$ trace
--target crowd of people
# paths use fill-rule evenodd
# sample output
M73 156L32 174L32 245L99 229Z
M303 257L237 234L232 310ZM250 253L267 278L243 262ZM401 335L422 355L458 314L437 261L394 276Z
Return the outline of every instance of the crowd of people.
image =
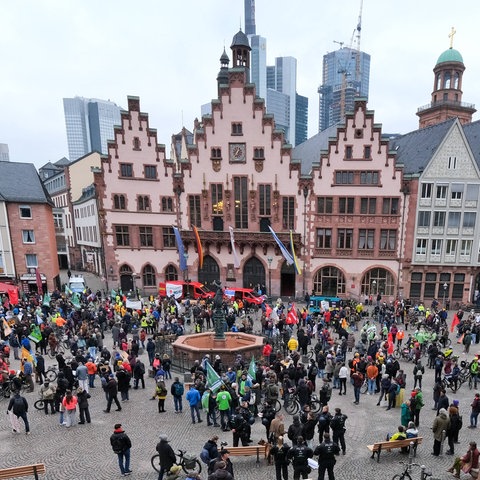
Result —
M265 431L263 441L270 445L269 457L275 466L277 480L288 480L288 466L292 464L294 480L307 477L313 468L318 468L319 480L327 473L332 480L336 456L348 452L345 438L348 418L339 406L332 407L334 392L343 397L351 392L354 406L369 401L368 396L376 396L376 405L388 411L400 406L400 421L396 432L388 435L391 440L419 436L421 412L426 402L422 388L423 377L432 369L436 379L432 407L438 411L432 427L434 444L432 454L439 455L445 431L449 448L446 453L454 455L459 433L463 425L458 403L449 401L442 380L447 376L454 382L459 363L454 356L446 357L435 341L426 346L421 333L427 328L434 331L439 339L445 336L445 328L426 314L424 324L405 335L404 324L397 322L396 309L383 305L378 309L383 322L366 319L361 326L350 321L348 308L326 313L315 320L306 310L297 313L298 324L286 321L290 306L275 305L270 316L266 307L261 311L259 321L266 340L262 358L257 359L252 370L248 360L240 357L229 366L218 356L205 355L190 367L191 380L188 387L172 374L172 358L165 352L162 338L166 335L183 333L186 325L176 301L170 300L153 302L140 311L126 309L126 298L83 298L82 308L76 308L63 295L52 295L52 301L45 305L33 297L27 304L2 309L2 353L0 360L2 388L9 386L13 393L8 408L11 413L13 433L20 431L17 419L23 419L26 434L30 432L27 400L19 394L24 383L32 392L38 383L46 415L58 414L58 423L68 429L78 424L91 423L90 403L92 389L101 387L104 393L105 414L110 413L113 403L122 412L122 403L130 401L130 390L146 390L145 376L152 376L155 384L148 397L157 401L159 415L170 410L181 414L185 403L189 408L192 425L202 423L232 434L232 447L245 446L263 439L252 438L252 426L260 422ZM203 457L211 480L235 477L227 446L217 447L218 436L212 435L205 444ZM131 442L121 424L116 424L111 439L112 449L118 456L121 475L129 475ZM177 462L168 435L162 434L157 447L161 465L159 480L167 476ZM225 314L234 318L228 328L251 329L254 322L237 307L225 303ZM413 351L411 367L413 387L407 391L406 374L393 350L405 347ZM191 321L207 329L210 324L211 306L206 302L191 310ZM467 320L459 319L460 331L476 343L477 319L469 315ZM284 417L276 408L297 400L301 411L286 426ZM44 358L47 354L56 358L58 377L54 383L48 380ZM478 392L472 400L469 428L476 428L480 406ZM455 463L454 473L471 459L471 470L475 471L475 447L469 457ZM215 389L207 380L208 366L215 370L220 382ZM478 357L468 365L476 389L478 378ZM10 353L20 364L20 372L12 371L9 364ZM61 347L66 341L68 352L62 354ZM145 350L148 360L144 364L142 354ZM429 357L424 367L423 356ZM362 398L364 388L367 396Z

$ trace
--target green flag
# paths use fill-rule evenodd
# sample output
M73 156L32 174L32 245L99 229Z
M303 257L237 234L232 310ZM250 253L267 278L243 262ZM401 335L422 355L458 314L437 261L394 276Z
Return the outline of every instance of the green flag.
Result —
M66 283L65 286L65 295L69 296L70 295L73 293L72 291Z
M35 343L37 343L41 341L42 339L42 334L38 325L37 325L33 327L29 336L27 337Z
M111 291L111 298L114 299L116 298L116 294L117 295L115 290L113 288Z
M256 368L254 356L252 356L249 366L248 370L247 377L252 383L255 378L256 380Z
M216 392L220 387L223 383L222 379L220 377L210 364L209 362L205 362L207 371L207 379L206 386L212 390L212 392Z
M43 305L46 306L50 306L51 298L48 292L49 291L47 291L44 296L43 301Z
M81 307L79 297L77 293L73 293L72 297L71 298L71 302L76 309L80 309Z

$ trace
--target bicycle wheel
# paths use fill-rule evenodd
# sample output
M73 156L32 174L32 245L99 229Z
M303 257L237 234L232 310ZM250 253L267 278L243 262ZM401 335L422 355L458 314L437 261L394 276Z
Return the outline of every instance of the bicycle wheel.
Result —
M471 376L470 375L468 382L469 389L472 390L473 386L473 381Z
M274 406L275 410L277 413L281 411L282 406L279 400L278 399L274 402Z
M402 474L393 475L392 480L412 480L411 476L406 472Z
M313 413L318 413L321 409L322 408L322 404L317 400L313 400L315 401L311 401L310 405L311 407L311 411L315 412Z
M56 371L52 369L48 369L45 374L46 378L51 382L54 382L57 378L57 373Z
M299 403L295 400L289 402L284 404L284 407L287 413L291 415L293 415L297 413L299 411L300 407Z
M393 357L398 360L400 359L402 355L401 354L401 350L400 352L397 348L393 353Z
M160 458L159 454L156 454L151 457L151 464L154 470L158 472L160 471Z
M43 410L44 408L44 401L40 399L41 400L37 400L34 404L34 407L38 410Z
M183 458L181 463L183 471L187 474L196 473L200 474L202 470L201 462L197 459L196 459L194 464L191 465L194 468L188 468ZM189 465L190 466L190 462Z

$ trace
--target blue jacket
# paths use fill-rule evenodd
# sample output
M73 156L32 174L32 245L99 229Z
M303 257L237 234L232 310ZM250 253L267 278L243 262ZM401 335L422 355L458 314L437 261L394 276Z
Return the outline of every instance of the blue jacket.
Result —
M186 400L189 402L190 406L194 406L198 404L201 400L201 397L199 392L196 388L192 387L187 393L186 396Z

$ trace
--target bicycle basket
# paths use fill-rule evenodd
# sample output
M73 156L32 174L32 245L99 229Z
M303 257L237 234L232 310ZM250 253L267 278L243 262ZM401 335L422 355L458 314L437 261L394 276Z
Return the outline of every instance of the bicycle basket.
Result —
M197 460L196 456L190 455L184 455L183 460L184 458L184 464L187 469L195 469L196 467L196 460Z

